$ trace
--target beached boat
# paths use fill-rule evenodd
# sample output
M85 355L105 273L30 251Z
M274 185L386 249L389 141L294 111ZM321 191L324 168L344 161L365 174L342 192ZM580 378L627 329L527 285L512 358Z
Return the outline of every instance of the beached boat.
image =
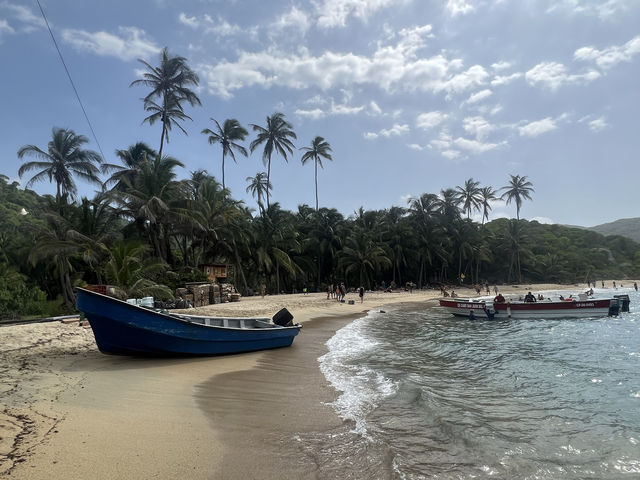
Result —
M612 298L599 299L589 298L581 294L578 298L570 298L562 300L556 300L547 299L535 302L527 302L516 300L501 302L489 300L458 298L446 299L440 299L440 305L453 315L471 318L491 318L538 319L569 318L580 318L601 317L609 315L616 315L621 311L628 310L628 296L619 296Z
M243 352L290 346L303 325L292 323L293 317L285 308L275 315L272 323L270 318L222 318L168 313L128 303L109 296L84 289L77 288L77 308L84 313L90 324L98 347L102 352L135 355L213 355Z

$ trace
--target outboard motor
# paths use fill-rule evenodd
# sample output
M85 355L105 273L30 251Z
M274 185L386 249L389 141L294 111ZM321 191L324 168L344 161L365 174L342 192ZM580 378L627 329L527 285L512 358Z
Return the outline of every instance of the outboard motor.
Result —
M283 308L275 314L272 319L273 323L277 325L285 327L294 325L292 321L294 317L286 308Z
M615 298L610 300L610 304L608 314L610 316L617 316L620 310L620 305L621 301L619 299Z
M629 312L630 300L629 295L625 294L621 295L614 295L614 299L615 298L619 300L621 304L620 308L620 312Z

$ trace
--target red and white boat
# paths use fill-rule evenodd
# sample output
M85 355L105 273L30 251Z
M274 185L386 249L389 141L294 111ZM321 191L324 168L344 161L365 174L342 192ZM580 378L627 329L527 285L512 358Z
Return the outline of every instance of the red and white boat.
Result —
M622 311L628 311L628 299L617 298L593 299L580 294L579 298L570 298L558 301L547 299L535 302L527 302L516 300L508 300L502 303L489 300L460 298L440 299L440 306L445 308L450 314L475 319L503 319L507 318L522 319L586 318L616 315Z

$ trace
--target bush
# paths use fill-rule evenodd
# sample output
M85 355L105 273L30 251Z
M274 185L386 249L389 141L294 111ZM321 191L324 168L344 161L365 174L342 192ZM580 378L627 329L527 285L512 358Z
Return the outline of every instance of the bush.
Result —
M36 286L28 286L21 282L8 282L4 279L0 277L0 318L17 318L25 316L39 316L46 315L51 309L45 293Z

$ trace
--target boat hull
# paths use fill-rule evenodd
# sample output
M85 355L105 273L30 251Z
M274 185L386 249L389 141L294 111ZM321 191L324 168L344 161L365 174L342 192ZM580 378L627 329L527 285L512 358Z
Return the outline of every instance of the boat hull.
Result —
M441 299L439 304L454 316L481 318L492 318L492 312L495 319L513 318L518 319L543 319L566 318L596 318L608 315L612 299L604 299L580 301L544 301L532 303L524 302L515 302L499 303L479 301L464 299Z
M134 305L103 295L82 289L77 289L77 308L84 313L92 328L98 348L105 353L136 355L170 356L185 355L216 355L236 353L290 346L302 326L281 327L273 325L268 328L233 328L199 324Z

